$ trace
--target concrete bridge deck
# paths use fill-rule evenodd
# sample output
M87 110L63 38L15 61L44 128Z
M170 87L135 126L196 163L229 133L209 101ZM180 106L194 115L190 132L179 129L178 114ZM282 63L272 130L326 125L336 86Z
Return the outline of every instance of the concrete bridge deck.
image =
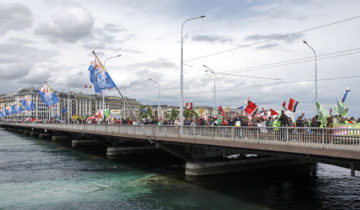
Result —
M145 140L149 138L153 141L158 142L168 142L186 144L208 145L222 147L251 150L261 152L275 152L293 154L307 155L332 158L337 159L348 159L358 161L360 160L360 129L355 129L299 128L280 128L276 130L271 128L263 128L255 127L251 128L243 127L242 128L230 127L184 126L182 135L181 136L179 127L173 126L162 126L146 125L142 127L138 125L99 125L77 124L39 124L17 123L0 123L1 126L8 126L21 128L50 130L63 132L120 137L141 139Z

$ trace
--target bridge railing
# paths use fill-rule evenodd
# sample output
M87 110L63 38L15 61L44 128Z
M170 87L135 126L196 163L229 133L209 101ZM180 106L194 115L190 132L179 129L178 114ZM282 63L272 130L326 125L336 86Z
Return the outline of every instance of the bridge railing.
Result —
M156 139L156 137L175 138L182 138L198 140L225 141L242 142L267 144L314 148L333 149L341 150L360 151L360 129L350 128L308 128L280 127L276 128L270 127L241 127L219 126L183 126L183 135L180 135L180 130L178 126L167 126L145 125L143 128L138 125L115 125L71 124L21 124L17 123L16 125L21 126L44 129L54 129L68 131L109 135L113 134L117 135L120 134L132 136L147 136L151 139Z

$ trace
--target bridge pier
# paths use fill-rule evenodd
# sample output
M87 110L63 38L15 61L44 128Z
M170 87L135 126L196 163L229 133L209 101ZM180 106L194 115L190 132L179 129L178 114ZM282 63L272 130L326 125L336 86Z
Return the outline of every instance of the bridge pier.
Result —
M99 141L95 140L72 140L72 147L85 146L91 146L102 145Z
M190 176L202 176L211 175L222 174L241 171L254 170L271 168L278 167L283 167L295 165L312 164L313 162L309 159L301 159L278 157L258 157L254 158L248 158L233 160L209 161L187 161L186 164L185 175Z
M52 137L52 142L61 141L65 141L69 139L67 136L52 136L51 139Z
M32 131L28 134L31 136L38 136L40 134L38 132Z
M38 137L39 137L39 139L51 138L51 135L47 133L40 133Z
M354 164L352 161L350 164L351 176L353 176L354 178L355 174L355 169Z
M137 147L109 147L107 148L107 152L106 154L107 158L112 159L123 156L132 155L142 154L146 154L160 152L162 151L158 148L151 146L139 146Z

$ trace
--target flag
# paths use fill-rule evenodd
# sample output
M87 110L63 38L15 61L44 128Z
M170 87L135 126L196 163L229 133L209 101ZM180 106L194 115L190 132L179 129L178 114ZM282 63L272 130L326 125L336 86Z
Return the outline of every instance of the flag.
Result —
M251 101L249 99L248 102L246 109L245 107L245 112L249 114L250 115L252 115L256 113L258 109L257 105Z
M12 104L14 105L11 105L11 114L16 114L20 113L19 110L19 109L16 104Z
M24 110L24 108L19 104L15 104L15 110L17 114L23 112Z
M242 110L246 107L243 105L244 106L240 106L239 109Z
M225 107L224 111L225 113L229 113L230 111L230 105L229 105Z
M278 112L270 108L271 116L275 116L278 115Z
M146 113L146 108L143 108L142 112L145 113Z
M0 118L4 118L5 117L5 113L2 113L4 112L0 110Z
M11 115L11 108L10 107L6 107L4 110L4 111L6 115L7 116Z
M286 100L285 100L282 105L283 109L286 110L287 110L286 107Z
M36 107L36 105L32 102L34 101L31 101L27 98L23 99L25 100L20 100L20 103L24 106L25 110L29 111L35 109Z
M200 107L198 110L198 113L201 117L204 113L204 108Z
M338 99L337 102L337 110L340 116L341 115L345 117L347 115L348 111L348 107L342 102Z
M295 112L298 104L298 101L294 100L295 99L290 98L287 110L289 110L293 112Z
M192 102L188 103L187 101L186 106L187 111L188 110L192 110L192 104L193 106Z
M350 88L347 88L345 93L342 99L342 103L344 103L349 92L350 92Z
M219 107L219 111L224 118L225 114L221 105Z
M99 110L97 115L97 119L102 119L101 111Z
M42 100L46 106L50 107L54 105L59 102L59 99L49 85L45 82L44 86L39 90L39 93L42 99Z
M109 109L105 109L104 112L104 114L106 118L107 121L108 119L109 121L110 111Z
M93 50L93 54L95 55L95 59L94 60L91 64L88 69L90 73L90 80L94 87L96 93L100 93L105 89L110 89L116 87L115 83L113 81L103 65Z
M67 108L63 107L62 110L63 115L64 114L67 113Z
M319 118L318 119L323 122L329 117L330 117L329 113L327 111L323 106L318 103L320 102L315 101L316 106Z

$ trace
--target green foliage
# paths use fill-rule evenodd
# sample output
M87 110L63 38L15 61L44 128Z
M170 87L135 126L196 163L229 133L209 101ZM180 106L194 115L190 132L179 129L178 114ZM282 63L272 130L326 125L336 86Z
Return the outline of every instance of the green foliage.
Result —
M192 116L198 117L198 114L193 110L189 110L185 109L184 112L184 117L188 119L192 119L194 117Z
M170 119L174 120L178 118L177 117L179 113L175 108L172 108L171 113Z
M153 118L152 109L150 106L140 105L140 118L144 118L148 119L148 118L152 119ZM144 114L143 111L144 107L146 110L146 111Z

